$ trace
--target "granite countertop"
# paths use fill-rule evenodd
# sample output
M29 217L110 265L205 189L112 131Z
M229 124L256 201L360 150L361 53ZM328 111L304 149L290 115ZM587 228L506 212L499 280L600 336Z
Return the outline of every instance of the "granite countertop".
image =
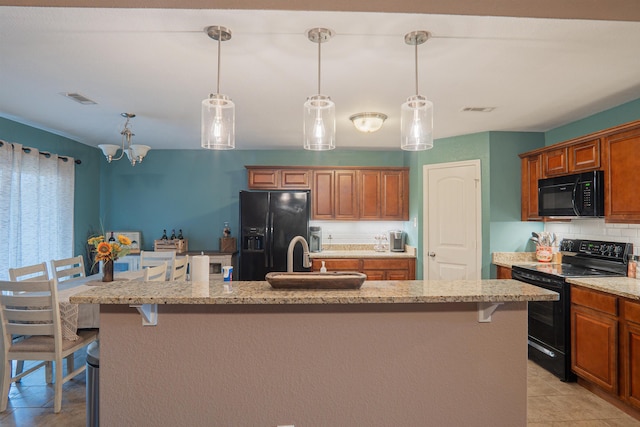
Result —
M492 255L492 264L504 267L510 268L514 265L519 264L527 264L531 263L533 264L538 263L535 252L493 252Z
M393 252L388 250L379 252L373 249L374 245L358 244L349 245L347 244L337 244L333 245L325 245L321 252L310 252L310 258L358 258L416 258L416 248L406 244L404 252Z
M108 283L96 286L71 296L69 302L76 303L107 304L237 304L376 304L401 303L496 302L534 301L539 300L551 301L559 299L557 293L511 279L506 280L408 281L366 281L360 289L346 290L294 290L274 289L265 281L244 281L232 282L232 290L226 290L223 281L212 279L209 283L175 282L145 282L137 281Z
M568 278L565 280L569 283L600 291L609 293L614 295L631 299L640 300L640 280L635 278L621 277L602 277L594 278L581 277L577 278Z

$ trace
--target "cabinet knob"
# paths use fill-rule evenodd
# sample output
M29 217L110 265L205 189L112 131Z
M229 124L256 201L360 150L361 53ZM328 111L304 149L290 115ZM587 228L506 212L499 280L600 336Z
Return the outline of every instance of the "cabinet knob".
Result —
M435 257L436 255L436 253L434 252L429 252L428 256L429 255L431 257Z

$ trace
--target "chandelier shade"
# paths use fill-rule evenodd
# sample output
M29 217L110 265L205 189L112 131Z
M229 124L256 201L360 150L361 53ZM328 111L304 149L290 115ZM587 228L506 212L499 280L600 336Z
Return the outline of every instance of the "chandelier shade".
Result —
M307 32L308 39L313 42L318 44L318 91L316 95L308 97L303 107L303 136L304 142L303 146L305 150L320 151L333 150L335 147L336 123L335 118L335 103L327 96L321 94L321 44L329 40L334 34L332 30L324 28L314 28Z
M221 42L231 39L231 31L225 27L217 26L210 26L205 29L208 36L218 42L218 51L217 93L211 95L206 99L202 101L201 112L201 144L202 148L218 150L227 150L235 148L235 105L227 95L220 94L220 67L221 63L220 56L220 46Z
M430 33L426 31L414 31L405 35L405 43L414 46L415 58L415 80L416 94L409 97L405 103L401 105L401 149L409 151L421 151L433 148L433 103L423 96L419 94L418 87L418 45L422 44L428 40Z

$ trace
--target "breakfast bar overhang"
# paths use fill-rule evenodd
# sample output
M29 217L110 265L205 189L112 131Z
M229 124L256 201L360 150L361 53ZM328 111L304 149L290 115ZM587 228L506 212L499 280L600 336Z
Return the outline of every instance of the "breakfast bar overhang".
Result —
M102 426L142 425L286 426L436 426L526 426L527 314L527 301L556 299L558 294L514 280L438 281L366 281L360 290L274 290L265 282L234 282L231 290L222 281L206 283L114 282L71 296L71 302L101 304L100 335L100 421ZM157 305L157 324L145 327L135 305Z

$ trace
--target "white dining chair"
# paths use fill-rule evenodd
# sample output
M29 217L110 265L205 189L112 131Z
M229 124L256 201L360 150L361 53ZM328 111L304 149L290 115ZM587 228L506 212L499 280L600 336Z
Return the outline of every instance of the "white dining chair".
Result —
M144 271L144 275L142 279L144 281L166 281L167 271L167 262L163 262L162 264L155 266L147 267L142 271Z
M8 268L10 281L19 281L40 282L49 280L49 274L47 270L47 265L43 261L43 263L20 267L12 268ZM46 366L46 379L47 383L51 383L52 379L52 369L51 362L43 362ZM16 374L22 373L24 368L24 361L20 360L16 362ZM12 339L17 340L24 338L19 335L15 335ZM19 382L21 377L17 381Z
M186 256L176 258L172 268L169 280L171 281L175 281L179 280L186 281L186 276L188 263L189 259L188 255L184 255Z
M140 251L140 269L152 266L157 266L164 262L168 263L167 264L167 271L170 272L176 259L176 251Z
M2 343L3 360L0 400L0 412L7 410L9 390L12 383L42 367L46 362L40 363L24 372L12 376L11 364L13 360L20 361L31 360L53 362L55 366L54 397L54 413L60 412L62 403L62 385L86 369L85 363L63 377L62 360L97 339L98 334L97 330L77 330L78 339L74 341L63 339L59 306L55 281L52 279L47 281L0 281L0 327ZM16 341L12 340L12 335L23 335L23 339Z
M84 260L82 255L70 258L57 260L51 260L50 264L53 278L55 278L58 283L76 278L85 277L85 269Z
M47 269L46 263L41 263L22 267L10 268L8 269L9 273L9 277L11 281L49 281L49 275Z

